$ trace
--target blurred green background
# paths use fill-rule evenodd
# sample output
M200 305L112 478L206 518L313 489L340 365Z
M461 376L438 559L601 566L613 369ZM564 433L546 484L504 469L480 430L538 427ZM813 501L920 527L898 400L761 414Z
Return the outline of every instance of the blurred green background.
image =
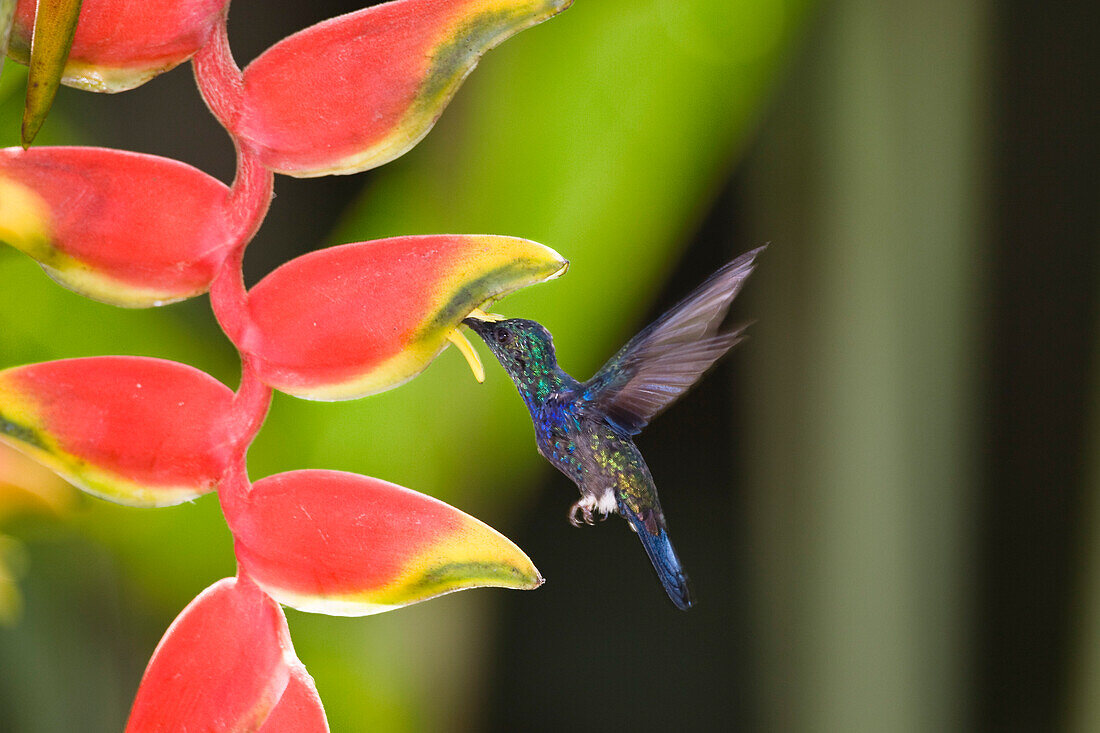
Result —
M573 263L567 277L509 298L497 310L540 320L553 332L564 368L584 379L635 331L730 257L767 241L772 245L734 309L738 320L756 319L748 342L640 438L700 603L682 614L666 601L639 546L621 521L578 531L564 521L576 490L537 456L524 407L495 363L479 386L453 349L408 386L362 401L321 405L279 396L249 458L253 477L306 466L361 471L440 497L500 528L529 553L549 582L536 592L470 591L373 618L338 619L287 612L297 651L316 680L334 731L622 730L901 731L1100 730L1100 373L1097 369L1100 219L1100 10L1092 0L1062 3L749 0L578 0L571 10L490 52L425 142L397 162L363 176L276 181L277 199L245 262L250 282L293 256L328 244L401 234L450 232L522 235L558 249ZM43 513L1 518L7 566L18 570L23 613L0 631L0 731L119 731L146 661L170 620L202 588L234 571L229 537L214 496L174 509L132 510L81 497ZM54 285L23 255L0 249L0 366L90 354L144 354L185 361L235 385L237 360L202 299L153 311L125 311L89 302ZM230 142L202 105L186 65L124 95L100 96L63 89L38 142L106 145L178 157L228 181L234 167ZM242 65L284 35L363 2L235 3L229 35ZM0 145L17 143L22 71L9 64L0 83Z

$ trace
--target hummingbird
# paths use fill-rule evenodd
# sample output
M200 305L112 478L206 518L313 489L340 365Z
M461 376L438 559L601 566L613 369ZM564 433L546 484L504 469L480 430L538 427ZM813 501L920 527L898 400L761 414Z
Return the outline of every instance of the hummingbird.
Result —
M753 269L763 246L735 258L627 343L589 381L579 382L559 367L550 332L534 320L504 318L478 311L462 321L482 338L514 382L532 417L539 453L576 484L582 497L569 510L568 519L575 527L617 513L624 517L640 539L668 597L683 611L694 605L688 578L669 539L667 523L658 499L654 480L633 438L655 417L689 389L721 357L743 338L747 324L724 331L720 330L728 309Z

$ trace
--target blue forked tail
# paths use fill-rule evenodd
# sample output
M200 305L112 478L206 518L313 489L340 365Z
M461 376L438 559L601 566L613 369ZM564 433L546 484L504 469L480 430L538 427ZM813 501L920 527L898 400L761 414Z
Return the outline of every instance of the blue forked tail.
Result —
M691 608L694 602L688 578L676 553L668 537L667 528L662 518L654 515L654 511L645 511L641 516L634 514L621 499L618 503L621 515L630 523L640 540L668 596L679 609L684 610Z

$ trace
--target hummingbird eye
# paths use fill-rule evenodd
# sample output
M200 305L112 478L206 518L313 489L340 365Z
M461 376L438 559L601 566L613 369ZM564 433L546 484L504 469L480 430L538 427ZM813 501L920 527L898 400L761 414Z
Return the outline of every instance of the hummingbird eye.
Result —
M503 345L507 345L512 339L512 335L507 329L500 328L495 331L494 337L498 344Z

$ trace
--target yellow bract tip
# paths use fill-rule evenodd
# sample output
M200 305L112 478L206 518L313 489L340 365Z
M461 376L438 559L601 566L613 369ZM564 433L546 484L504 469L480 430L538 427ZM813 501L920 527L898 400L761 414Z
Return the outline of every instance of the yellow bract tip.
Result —
M448 340L455 345L465 358L472 371L474 376L478 383L483 383L485 379L485 373L483 365L478 355L466 337L456 328L450 330L447 335Z

